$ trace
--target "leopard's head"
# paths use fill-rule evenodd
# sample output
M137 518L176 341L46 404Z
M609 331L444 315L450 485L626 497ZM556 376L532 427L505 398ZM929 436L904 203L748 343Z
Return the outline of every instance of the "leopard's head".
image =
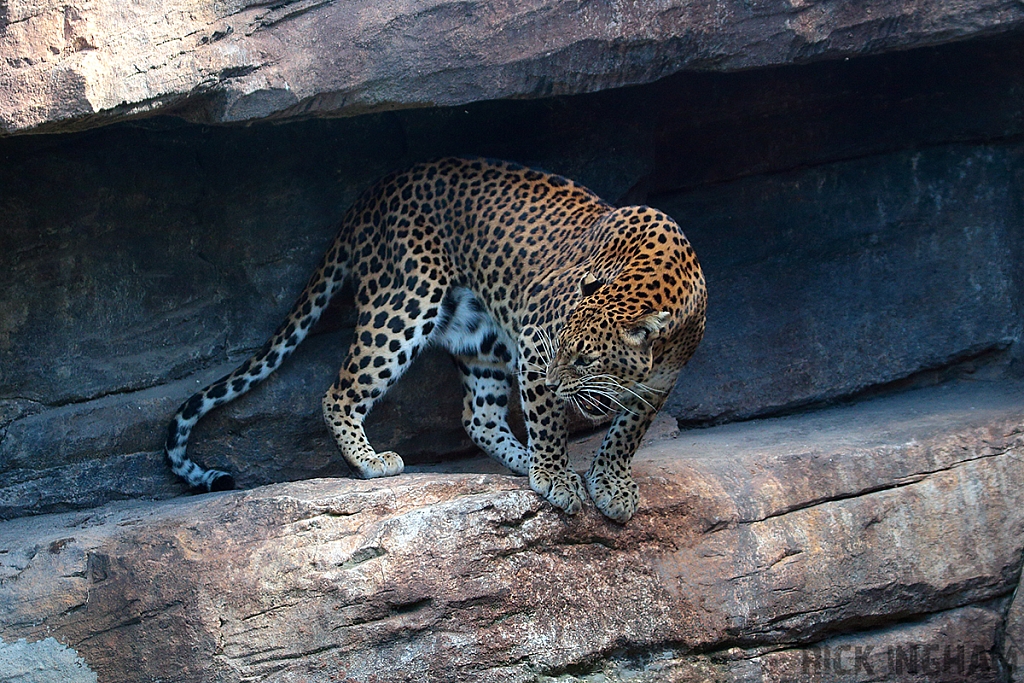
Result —
M652 345L666 330L672 319L668 310L656 310L632 297L623 295L622 287L586 272L579 284L580 302L568 317L564 326L559 333L546 369L546 385L561 399L573 404L586 416L593 419L600 419L623 408L625 403L633 403L648 391L643 384L652 370Z

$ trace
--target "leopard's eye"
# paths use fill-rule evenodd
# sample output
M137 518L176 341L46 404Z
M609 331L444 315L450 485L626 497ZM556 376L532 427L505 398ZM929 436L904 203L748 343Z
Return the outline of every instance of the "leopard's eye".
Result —
M582 368L584 367L588 367L595 364L599 359L595 356L580 356L573 362L574 366Z

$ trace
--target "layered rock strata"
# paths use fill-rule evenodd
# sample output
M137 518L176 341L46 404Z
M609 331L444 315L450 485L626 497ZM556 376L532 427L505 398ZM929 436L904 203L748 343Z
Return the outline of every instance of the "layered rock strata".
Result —
M518 478L489 474L410 474L383 481L316 480L166 502L114 504L88 512L25 518L0 524L0 637L8 643L52 637L75 650L101 680L411 681L415 680L507 681L674 680L760 681L865 680L903 681L910 671L962 673L974 681L1000 680L1022 663L1010 637L1021 630L1019 611L1007 605L1019 579L1024 538L1024 508L1019 482L1024 475L1024 404L1020 386L980 381L963 386L934 388L817 413L687 432L651 443L639 453L635 469L644 501L636 517L625 527L608 522L590 507L573 519L551 510Z

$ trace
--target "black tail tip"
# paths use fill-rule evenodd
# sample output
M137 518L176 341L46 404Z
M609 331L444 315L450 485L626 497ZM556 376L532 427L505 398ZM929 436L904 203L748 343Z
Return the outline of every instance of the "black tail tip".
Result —
M190 492L196 495L208 493L212 492L227 491L235 489L235 482L233 476L226 474L221 474L216 477L207 485L198 485L191 487Z
M235 482L232 476L227 474L222 474L214 479L210 484L210 492L227 491L235 489Z

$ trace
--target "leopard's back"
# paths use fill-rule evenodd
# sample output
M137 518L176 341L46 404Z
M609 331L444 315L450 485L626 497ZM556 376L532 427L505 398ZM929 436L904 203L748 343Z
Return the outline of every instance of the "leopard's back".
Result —
M417 276L443 275L455 284L471 289L502 323L514 325L516 309L524 304L527 287L550 272L585 257L593 249L588 232L595 222L613 208L586 188L566 178L498 160L446 158L409 168L384 179L369 193L372 198L360 211L352 212L346 221L353 241L351 248L360 281L370 282L386 263L410 269L413 293L423 282ZM414 266L408 265L410 251L417 257Z

